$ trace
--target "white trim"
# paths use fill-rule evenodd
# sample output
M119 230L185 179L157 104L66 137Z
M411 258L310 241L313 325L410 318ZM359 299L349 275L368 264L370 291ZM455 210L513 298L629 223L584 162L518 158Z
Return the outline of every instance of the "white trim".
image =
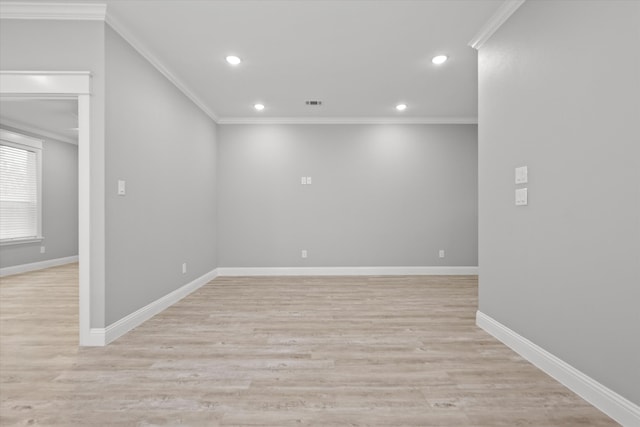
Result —
M27 77L35 75L66 76L80 76L89 75L92 73L89 71L68 71L46 70L4 70L0 73L8 75L25 76Z
M5 141L39 150L43 150L42 149L43 140L26 135L21 134L4 128L0 128L0 139Z
M526 0L505 0L504 2L484 25L468 44L468 45L477 50L481 48L482 46Z
M69 256L71 257L66 257L19 265L1 268L0 269L0 277L3 277L11 275L20 274L28 272L40 270L48 268L67 264L71 263L78 262L78 256Z
M478 117L410 117L406 118L394 117L265 117L261 118L247 117L228 117L217 119L217 124L478 124Z
M92 328L90 332L90 337L86 345L100 346L107 345L128 332L182 299L212 280L218 277L218 273L215 269L168 294L113 323L105 328Z
M36 134L47 139L52 139L61 142L63 142L78 146L78 141L65 136L39 128L25 123L7 119L0 116L0 126L6 126L18 129L22 131L31 133Z
M28 71L0 71L0 85L3 93L14 96L18 94L21 96L56 95L63 95L76 96L82 94L90 94L91 73L89 71L77 72Z
M104 283L105 279L104 268L105 260L104 251L105 245L104 222L104 170L97 161L104 159L103 152L104 146L92 145L90 124L91 108L91 74L87 71L0 71L0 97L40 97L49 98L61 95L78 98L78 131L79 231L79 345L88 345L92 342L90 326L91 318L91 291L98 296L94 303L104 305ZM95 151L92 176L91 149ZM92 196L95 206L92 211ZM100 312L99 307L94 308Z
M44 240L44 236L41 236L37 237L21 238L13 239L1 240L0 242L0 246L9 246L13 245L26 244L40 242Z
M616 421L624 426L640 426L640 407L631 402L547 351L503 325L484 313L477 311L476 318L476 324L537 367L567 387Z
M218 272L219 276L355 276L409 275L478 275L478 267L471 266L451 267L419 267L411 266L409 267L228 267L218 268Z
M106 4L70 4L1 2L0 19L56 19L103 20L179 90L216 123L223 124L478 124L478 117L345 117L274 117L270 118L240 117L234 117L220 118L165 64L142 42L129 31L112 13L108 13ZM525 0L507 0L514 2L522 2ZM5 83L0 80L0 85Z
M462 275L477 274L477 267L355 267L333 267L307 268L221 268L215 269L174 291L168 294L115 322L105 328L91 328L89 335L83 345L92 346L105 346L135 328L217 277L224 276L270 276L293 275L411 275L419 274Z
M190 90L186 84L151 52L145 45L120 23L119 19L108 13L106 4L54 3L34 3L0 2L0 19L28 19L71 20L96 20L105 22L124 39L143 57L181 91L188 98L216 123L218 119L216 114Z
M0 19L36 19L59 20L93 20L104 21L106 14L106 4L81 3L34 3L12 2L0 2Z
M91 120L91 98L89 94L82 94L77 96L78 102L78 215L79 225L79 345L92 345L93 341L90 328L91 320L91 293L95 290L97 295L102 295L102 300L96 303L103 305L100 309L104 310L105 262L104 250L105 246L104 219L104 209L96 209L92 212L92 196L99 200L104 200L104 169L95 171L92 179L91 151L92 147L90 126ZM93 250L91 246L92 239L94 244Z
M105 338L106 334L105 333L105 328L91 328L83 337L83 341L82 346L89 346L93 347L104 346L106 345Z
M106 16L106 23L118 34L126 41L143 57L172 83L179 90L215 122L219 120L215 113L208 108L205 103L200 100L188 87L185 83L181 80L164 64L138 39L129 32L111 13Z

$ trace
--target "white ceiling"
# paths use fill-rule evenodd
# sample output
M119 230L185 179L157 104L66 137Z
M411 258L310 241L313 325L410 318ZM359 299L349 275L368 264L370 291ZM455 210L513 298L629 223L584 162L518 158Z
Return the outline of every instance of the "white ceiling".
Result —
M466 45L503 2L499 0L340 0L254 1L242 0L106 0L108 15L116 27L121 27L152 55L211 111L224 122L242 118L393 118L460 119L475 118L477 114L477 74L476 51ZM434 66L430 60L436 54L446 54L451 58L442 66ZM223 58L231 54L241 57L244 62L235 68L227 64ZM307 107L304 102L309 99L323 100L322 107ZM257 113L252 107L257 101L266 104L265 110ZM401 102L408 104L407 110L400 114L394 107Z
M0 124L6 125L63 141L77 144L78 136L77 128L78 124L78 111L77 100L63 99L42 100L13 98L9 99L4 98L0 99Z
M223 123L262 120L351 122L384 119L393 121L440 122L473 122L477 115L477 55L467 44L503 4L504 0L86 0L82 3L107 4L107 21L213 117ZM439 54L449 55L449 60L439 67L431 63L431 58ZM233 68L224 59L229 54L243 58L242 64ZM322 100L322 107L306 107L305 100ZM405 112L397 112L394 107L400 102L409 105ZM261 112L254 111L253 104L260 102L267 107ZM60 3L55 0L40 0L39 3Z

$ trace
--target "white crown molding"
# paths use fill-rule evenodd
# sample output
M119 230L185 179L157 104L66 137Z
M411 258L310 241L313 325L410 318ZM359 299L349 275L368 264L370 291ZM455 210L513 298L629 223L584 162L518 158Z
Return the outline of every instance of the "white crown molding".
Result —
M90 20L105 21L107 4L87 3L35 3L13 2L0 2L0 19L32 19L55 20Z
M125 40L141 55L173 84L186 96L208 116L215 122L219 122L216 114L207 107L188 87L185 83L181 80L164 64L138 39L134 36L111 14L107 14L106 19L106 23Z
M78 3L36 3L0 2L0 19L31 19L54 20L94 20L106 22L140 54L206 114L217 123L217 117L186 85L141 42L128 31L112 14L107 14L107 4L88 3L84 4Z
M640 407L580 371L482 312L477 311L476 324L488 333L509 347L524 358L615 420L624 426L640 426Z
M35 134L46 139L51 139L62 142L68 143L74 145L78 146L78 141L63 135L45 130L22 122L11 120L1 117L0 118L0 125L2 125L19 130Z
M478 117L410 117L406 118L392 117L265 117L261 118L253 117L229 117L225 118L219 118L217 124L258 124L262 125L271 124L478 124Z
M468 45L477 50L481 48L482 46L526 0L505 0L504 2L484 25L468 44Z
M142 56L208 116L215 122L219 124L478 124L477 117L270 117L235 117L219 118L183 81L152 53L150 49L130 32L113 14L108 13L106 4L90 3L86 4L68 3L36 3L0 2L0 19L100 20L104 21ZM508 0L499 10L510 4L515 3L519 6L525 0ZM502 19L501 24L513 11Z
M409 266L407 267L219 267L217 270L219 276L373 276L396 275L478 275L478 267L472 266L461 266L423 267Z
M40 270L48 268L67 264L71 263L78 262L79 257L77 255L68 257L53 259L31 263L1 268L0 269L0 277Z

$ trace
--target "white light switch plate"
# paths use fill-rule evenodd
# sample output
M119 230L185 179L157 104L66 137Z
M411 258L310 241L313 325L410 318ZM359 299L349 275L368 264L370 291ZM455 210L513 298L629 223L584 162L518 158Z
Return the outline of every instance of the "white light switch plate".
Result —
M307 183L307 177L301 177L301 183L302 185L306 185Z
M528 167L526 166L521 166L523 167L519 167L515 168L515 183L518 184L523 184L528 182Z
M126 193L126 182L123 180L118 180L118 195L125 195Z
M523 206L528 204L528 197L527 188L523 188L521 189L516 189L515 192L515 205L518 206Z

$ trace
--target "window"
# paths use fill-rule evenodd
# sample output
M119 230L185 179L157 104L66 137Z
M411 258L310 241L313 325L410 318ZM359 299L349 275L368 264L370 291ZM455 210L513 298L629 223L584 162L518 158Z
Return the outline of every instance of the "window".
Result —
M28 242L42 239L41 224L41 159L42 141L37 139L0 129L0 243L4 244Z

